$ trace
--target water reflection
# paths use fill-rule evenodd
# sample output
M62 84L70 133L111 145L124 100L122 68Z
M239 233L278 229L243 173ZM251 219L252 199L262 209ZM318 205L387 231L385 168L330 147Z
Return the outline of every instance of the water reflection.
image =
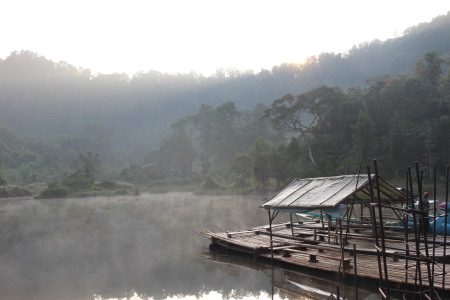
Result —
M138 197L93 198L61 200L44 200L26 199L0 200L0 298L5 300L26 299L177 299L297 299L315 299L290 282L316 287L328 291L334 291L334 285L317 277L276 269L273 276L271 267L247 259L208 251L208 240L195 233L195 229L205 225L215 225L228 230L240 229L267 223L267 213L257 207L264 200L259 197L222 197L198 196L188 193L175 193L160 195L142 195Z
M188 300L210 300L223 299L223 295L216 291L210 291L210 292L203 294L198 297L193 295L183 295L168 297L163 300L181 300L179 299ZM268 299L279 300L284 299L277 295L272 297L264 293L259 294L261 295L244 296L244 297L235 298L233 297L227 299L231 300L259 300ZM137 293L134 293L133 296L126 298L115 298L114 300L154 300L154 298L152 297L141 298ZM112 300L114 299L106 299L101 297L95 296L94 299L97 300ZM306 300L311 298L299 298Z

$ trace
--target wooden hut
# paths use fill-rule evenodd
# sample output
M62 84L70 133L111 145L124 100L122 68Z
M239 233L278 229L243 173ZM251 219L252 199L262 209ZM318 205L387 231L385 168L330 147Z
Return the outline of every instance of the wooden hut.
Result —
M343 175L339 176L299 179L294 180L283 189L261 205L261 207L269 211L269 224L271 224L279 212L286 212L292 214L302 214L317 211L319 212L310 216L319 215L321 218L324 215L328 217L328 221L345 218L349 226L356 222L360 229L371 226L370 204L375 202L374 195L379 195L380 201L387 206L391 206L395 207L402 206L406 201L406 194L390 184L382 178L375 175ZM398 215L393 215L394 221L402 217ZM364 215L364 208L368 208L366 213Z

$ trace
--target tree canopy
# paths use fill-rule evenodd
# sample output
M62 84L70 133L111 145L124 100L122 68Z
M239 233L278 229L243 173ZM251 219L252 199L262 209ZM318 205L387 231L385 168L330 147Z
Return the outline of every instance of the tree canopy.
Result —
M165 74L152 69L129 77L125 74L92 74L90 70L75 67L66 62L53 62L38 54L24 50L14 52L0 63L0 175L8 181L24 184L40 181L48 182L62 179L72 172L69 165L83 153L98 153L102 158L102 178L126 178L145 177L140 183L172 177L187 177L216 180L225 185L280 185L294 177L335 175L357 171L359 165L376 158L385 165L389 177L398 177L406 164L419 160L427 163L448 164L448 147L450 88L450 40L441 38L449 31L450 14L411 28L400 37L382 42L376 41L356 45L346 53L324 53L310 57L302 64L283 64L257 73L245 71L221 70L209 78L195 74Z

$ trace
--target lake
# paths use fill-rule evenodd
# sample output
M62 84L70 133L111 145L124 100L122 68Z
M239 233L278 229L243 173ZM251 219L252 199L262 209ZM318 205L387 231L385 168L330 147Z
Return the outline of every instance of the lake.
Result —
M226 230L237 230L269 223L266 211L258 207L265 200L256 196L199 196L189 193L169 193L122 197L40 200L28 198L14 199L0 199L0 300L55 299L90 299L94 300L113 299L309 299L328 299L323 293L336 292L336 276L297 270L285 270L276 266L272 268L269 262L254 261L249 257L234 255L209 250L209 241L194 231L203 226L222 228ZM376 283L360 283L359 299L379 299L376 289ZM341 295L348 299L354 299L354 289L352 283L341 284Z

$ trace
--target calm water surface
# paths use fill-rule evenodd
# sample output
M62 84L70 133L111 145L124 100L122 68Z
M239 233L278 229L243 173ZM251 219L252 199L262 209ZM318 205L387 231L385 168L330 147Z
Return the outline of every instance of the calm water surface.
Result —
M0 201L0 300L55 299L90 299L94 300L113 299L302 299L328 299L325 293L336 292L336 276L285 270L278 267L272 268L267 263L255 262L251 259L209 250L209 241L196 233L195 229L204 226L217 226L226 230L236 230L269 223L266 211L257 207L264 200L258 197L214 196L197 196L189 193L147 194L135 197L91 198L60 200L11 199ZM359 299L378 299L375 285L371 283L360 287ZM340 292L348 299L354 299L354 286L343 284Z

